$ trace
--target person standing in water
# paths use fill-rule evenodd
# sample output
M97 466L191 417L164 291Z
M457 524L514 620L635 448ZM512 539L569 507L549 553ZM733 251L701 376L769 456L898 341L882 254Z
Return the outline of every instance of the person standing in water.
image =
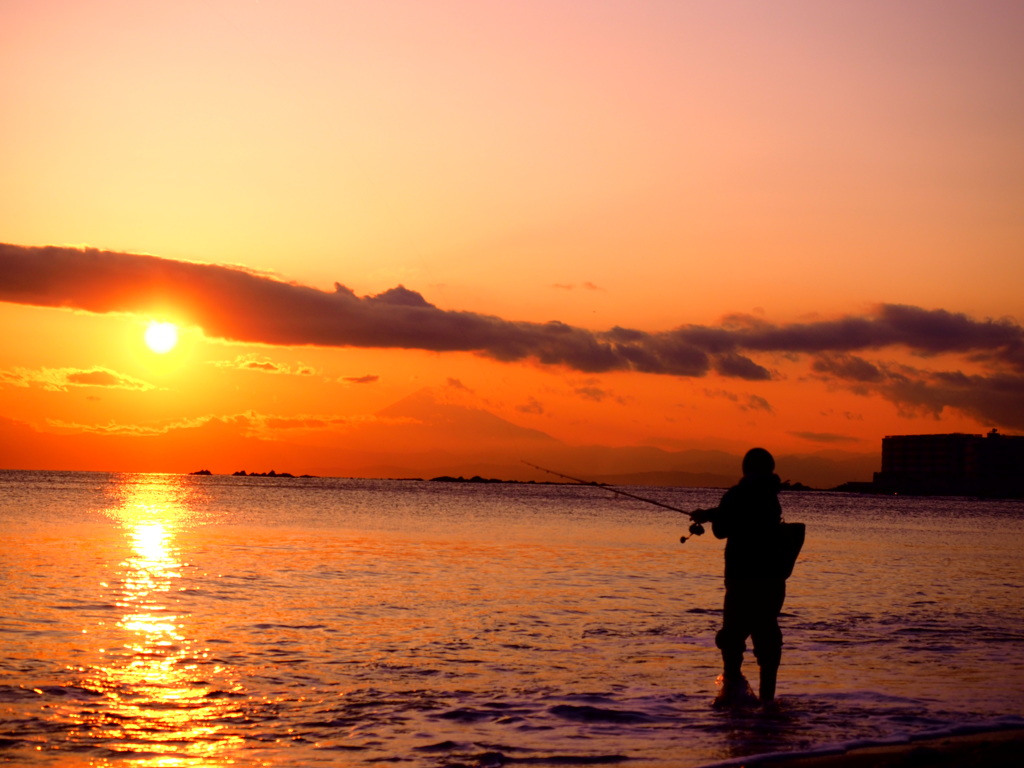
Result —
M720 649L724 666L716 707L752 705L757 703L741 670L748 636L752 639L754 652L760 671L758 699L762 705L769 705L774 701L778 669L781 661L782 637L778 619L786 595L786 581L795 559L795 551L788 559L782 529L782 512L778 497L781 484L772 455L762 447L747 451L742 463L743 478L725 493L717 508L693 512L695 523L711 522L715 537L727 540L725 551L725 594L722 626L716 637L716 646Z

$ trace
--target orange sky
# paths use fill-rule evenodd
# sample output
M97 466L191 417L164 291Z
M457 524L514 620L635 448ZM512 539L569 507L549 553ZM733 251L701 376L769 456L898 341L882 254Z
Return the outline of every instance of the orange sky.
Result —
M1024 277L1024 6L1015 2L412 2L9 0L0 9L0 243L0 378L0 466L188 471L203 466L339 474L457 472L497 472L542 453L584 472L599 460L631 472L686 463L662 452L700 448L733 452L761 443L781 456L830 451L876 454L885 433L1024 431L1024 340L1020 323ZM180 323L181 343L165 357L146 349L142 333L153 318ZM631 449L625 453L558 453L527 429L542 432L560 445Z

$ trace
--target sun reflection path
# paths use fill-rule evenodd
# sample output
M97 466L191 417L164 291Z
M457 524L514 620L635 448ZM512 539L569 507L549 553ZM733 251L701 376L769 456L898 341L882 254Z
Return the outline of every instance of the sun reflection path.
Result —
M95 666L79 668L86 675L79 685L103 696L102 705L76 712L72 740L118 753L117 765L144 768L229 765L244 740L230 726L243 717L237 702L242 696L239 684L231 682L227 669L212 660L209 650L200 646L188 631L189 614L179 598L184 569L176 535L190 525L196 510L195 488L186 477L163 475L121 476L113 492L117 500L107 514L124 528L131 551L108 586L121 615L113 632L120 646L102 649L103 657Z

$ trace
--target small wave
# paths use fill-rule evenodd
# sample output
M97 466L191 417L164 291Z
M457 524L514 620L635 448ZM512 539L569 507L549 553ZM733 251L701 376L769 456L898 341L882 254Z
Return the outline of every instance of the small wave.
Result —
M462 723L473 723L485 720L489 720L495 718L498 713L475 709L468 707L462 707L442 713L437 716L442 719L455 721Z
M203 698L208 699L233 699L246 698L246 694L235 692L218 690L214 690L206 694Z
M950 737L986 733L995 733L1006 730L1015 730L1022 727L1021 719L1012 717L998 720L985 724L963 725L923 732L917 734L874 739L859 739L837 744L830 744L802 750L764 753L735 758L702 766L700 768L735 768L739 766L769 766L778 760L786 760L839 755L853 750L911 744L915 742ZM909 756L905 764L914 764Z
M41 691L37 689L31 689L20 686L0 685L0 702L12 702L24 699L39 697Z
M357 745L332 745L330 746L318 746L317 749L321 751L340 751L344 752L349 751L360 751L369 749L369 746Z
M1006 632L1001 632L993 630L989 631L982 631L972 636L976 642L987 643L1024 643L1024 635Z
M595 637L624 638L651 637L662 637L682 633L677 627L666 625L653 625L655 626L618 628L600 627L592 627L582 631L582 638Z
M65 698L77 701L101 698L103 694L92 690L76 686L65 686L46 685L33 688L29 688L10 686L0 686L0 701L14 701L29 698L35 698L42 695Z
M591 756L559 755L554 756L530 758L518 758L514 762L527 763L534 763L564 765L582 765L615 764L628 761L632 758L622 755L595 755Z
M476 766L483 768L497 768L509 764L573 765L604 765L621 763L630 760L627 756L610 754L590 755L558 755L519 757L511 756L499 751L490 751L466 756Z
M601 723L634 724L656 722L658 718L639 712L604 708L587 705L570 705L564 704L554 706L549 709L550 713L561 718L578 722Z
M459 744L450 740L446 740L438 743L414 747L413 748L414 751L423 752L449 752L454 750L460 748Z
M946 635L949 633L949 627L941 625L933 625L929 626L921 625L917 625L899 628L891 631L893 635L927 635L931 634Z

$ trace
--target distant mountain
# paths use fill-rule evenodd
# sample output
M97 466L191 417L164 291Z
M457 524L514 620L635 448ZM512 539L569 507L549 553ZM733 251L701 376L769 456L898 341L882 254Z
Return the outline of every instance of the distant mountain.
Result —
M823 489L833 488L847 481L867 482L872 480L874 472L880 469L881 461L880 440L878 453L858 453L836 450L826 450L809 454L784 454L777 457L777 472L783 480L803 483L814 488Z
M607 474L593 478L598 482L614 485L639 485L708 488L725 488L735 484L738 478L736 474L719 474L704 472L667 471L650 471L621 474Z
M527 466L525 461L589 481L628 484L727 487L739 478L741 456L722 451L695 450L673 451L651 446L571 446L537 429L525 428L491 413L473 394L456 383L447 387L423 389L377 412L373 417L351 423L342 431L307 432L293 441L269 440L249 434L244 418L218 419L152 436L42 433L16 420L0 419L0 466L11 468L42 468L189 472L200 466L226 474L243 467L261 471L276 469L327 476L388 477L480 476L514 480L554 480L558 478ZM829 489L847 481L868 481L880 464L880 455L826 451L810 454L776 456L781 479Z
M514 480L558 480L555 476L532 469L524 461L582 479L617 484L639 484L702 487L728 487L739 479L741 456L723 451L697 450L671 451L651 446L571 446L539 430L523 428L490 412L470 393L457 387L425 388L377 412L374 419L351 430L345 441L346 475L422 477L445 475L483 476ZM868 480L878 463L878 456L829 451L809 455L777 455L778 470L783 479L818 488L830 488L850 480Z
M451 395L443 394L433 388L425 388L377 412L378 424L387 424L390 432L397 434L407 433L411 437L415 436L431 443L445 445L453 442L463 446L467 443L474 445L522 444L527 445L535 443L548 444L559 443L556 439L539 430L521 427L501 418L486 410L457 402L451 402Z

